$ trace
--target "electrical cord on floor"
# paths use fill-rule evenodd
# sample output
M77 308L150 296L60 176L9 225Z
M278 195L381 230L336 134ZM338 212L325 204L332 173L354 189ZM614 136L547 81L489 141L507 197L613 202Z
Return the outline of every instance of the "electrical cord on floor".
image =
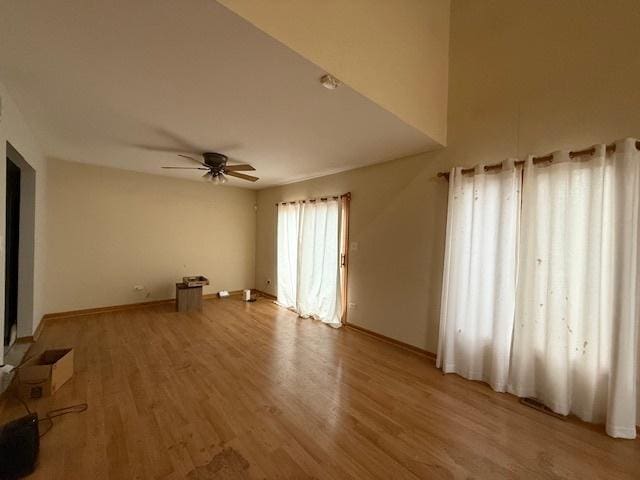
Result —
M12 396L18 400L24 407L26 410L28 415L31 415L32 413L28 405L16 392L12 392Z
M44 422L48 422L48 428L42 432L40 432L40 438L44 437L49 431L51 431L54 425L53 420L54 418L69 414L76 413L82 413L88 409L88 403L79 403L81 404L72 405L48 411L44 417L38 420L38 423Z
M51 431L54 425L53 419L65 415L75 413L82 413L88 409L88 403L82 403L66 406L48 411L43 417L38 419L38 423L47 422L48 428L40 433L39 436L41 438ZM34 414L29 407L27 402L18 395L17 393L13 392L13 396L23 405L28 415Z

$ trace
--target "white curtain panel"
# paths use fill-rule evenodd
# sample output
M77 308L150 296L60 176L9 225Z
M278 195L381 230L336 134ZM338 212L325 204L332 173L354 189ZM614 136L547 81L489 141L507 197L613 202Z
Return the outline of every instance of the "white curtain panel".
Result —
M447 230L437 365L446 373L454 372L466 378L488 382L496 391L505 391L507 384L515 302L517 255L516 251L520 208L521 168L514 168L513 161L507 161L502 170L485 173L482 165L478 166L474 175L462 175L460 168L453 169L450 174Z
M297 269L299 230L300 208L300 203L290 204L278 205L277 232L277 302L281 305L287 308L295 308L296 304L297 286Z
M341 326L340 315L341 296L339 279L340 215L340 202L336 198L323 201L278 205L277 260L278 289L277 300L280 305L293 309L302 317L312 317L336 327Z
M327 201L307 202L302 204L300 208L300 237L298 247L297 298L296 309L301 317L312 317L334 326L340 326L339 240L340 203L338 199L328 199Z
M570 160L567 154L555 153L553 165L535 167L531 158L526 161L524 174L518 284L509 391L521 397L535 397L560 414L572 413L587 421L605 423L608 434L615 437L636 438L638 382L638 213L640 178L640 157L632 139L616 143L616 154L608 155L604 145L598 146L594 155L582 161Z

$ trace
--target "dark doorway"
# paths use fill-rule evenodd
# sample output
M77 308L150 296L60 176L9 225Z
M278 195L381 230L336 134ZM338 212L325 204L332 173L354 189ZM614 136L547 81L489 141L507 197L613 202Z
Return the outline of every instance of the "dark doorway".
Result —
M6 219L5 272L5 294L4 345L9 346L11 339L12 328L16 337L17 335L18 297L19 244L20 240L19 228L20 224L20 201L21 169L7 157L6 162Z

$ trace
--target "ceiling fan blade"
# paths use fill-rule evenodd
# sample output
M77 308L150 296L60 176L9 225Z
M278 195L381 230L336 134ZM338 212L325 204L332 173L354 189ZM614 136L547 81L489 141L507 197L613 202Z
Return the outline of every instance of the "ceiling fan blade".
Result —
M188 159L189 159L201 165L205 165L206 166L204 163L190 156L182 154L178 154L178 156Z
M241 164L237 165L227 165L225 166L225 170L230 171L255 171L255 168L248 164Z
M202 167L181 167L167 166L163 166L160 168L167 169L187 169L204 170L208 170L208 168Z
M226 171L255 171L255 168L248 164L241 164L239 165L226 165L225 168Z
M232 172L233 171L228 171L227 170L226 175L231 176L245 180L247 180L253 182L254 182L260 179L257 177L252 176L240 173Z
M184 148L174 147L169 147L159 146L147 144L142 144L133 143L125 145L140 149L145 150L156 152L179 154L183 152L188 151Z

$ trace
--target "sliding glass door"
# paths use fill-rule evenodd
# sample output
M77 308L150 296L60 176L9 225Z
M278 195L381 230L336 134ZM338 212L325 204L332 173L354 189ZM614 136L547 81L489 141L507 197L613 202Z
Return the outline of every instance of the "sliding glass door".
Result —
M297 312L301 317L312 317L334 326L341 326L343 313L343 299L346 295L346 255L344 246L347 226L346 220L347 203L338 196L324 199L278 204L277 273L277 293L278 303Z

